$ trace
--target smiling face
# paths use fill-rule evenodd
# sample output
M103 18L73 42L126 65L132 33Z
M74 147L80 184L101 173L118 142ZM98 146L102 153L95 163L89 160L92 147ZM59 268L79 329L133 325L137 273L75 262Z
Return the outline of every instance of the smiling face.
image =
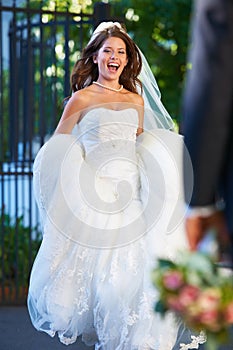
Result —
M105 40L102 46L99 50L97 55L93 57L94 63L98 64L99 77L97 78L101 81L112 81L114 80L119 81L119 78L124 68L128 62L126 50L126 45L124 41L120 38L116 37L110 37Z
M114 25L114 26L102 31L94 36L83 50L80 58L76 62L71 75L71 79L72 91L76 91L91 85L95 81L105 85L107 85L115 89L119 89L122 84L125 89L134 93L138 93L138 86L141 87L141 83L138 77L141 71L142 63L140 52L136 45L130 37L124 30L120 30L119 27Z

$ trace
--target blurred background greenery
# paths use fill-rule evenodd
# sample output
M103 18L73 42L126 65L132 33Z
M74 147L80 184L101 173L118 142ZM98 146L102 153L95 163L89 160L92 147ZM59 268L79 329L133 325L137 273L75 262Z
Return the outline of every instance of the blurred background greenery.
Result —
M146 56L159 85L162 95L162 99L164 104L174 120L179 124L180 118L180 103L186 70L190 68L187 59L187 54L189 38L190 22L192 7L192 0L110 0L102 2L111 4L111 15L113 18L120 19L125 23L127 30ZM69 11L80 13L92 14L94 4L101 1L93 0L71 0L68 5ZM62 10L67 9L67 0L61 0L53 1L49 0L43 0L43 9L52 9ZM36 8L41 4L41 0L34 0L30 6ZM71 65L76 61L78 52L74 52L71 56ZM84 43L87 42L89 34L88 30L84 36ZM73 34L75 39L77 32L74 27Z

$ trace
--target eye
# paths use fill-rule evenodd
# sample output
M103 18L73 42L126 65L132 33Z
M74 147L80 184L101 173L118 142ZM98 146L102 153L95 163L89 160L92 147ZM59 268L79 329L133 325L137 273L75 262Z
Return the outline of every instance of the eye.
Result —
M111 51L108 49L104 49L103 52L109 53Z
M120 53L118 54L125 54L126 52L122 50L118 52Z

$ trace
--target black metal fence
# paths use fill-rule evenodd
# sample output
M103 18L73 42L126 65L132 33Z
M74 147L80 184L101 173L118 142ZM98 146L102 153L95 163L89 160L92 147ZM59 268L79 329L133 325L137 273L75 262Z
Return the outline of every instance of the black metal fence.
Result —
M71 8L68 1L66 6L62 8L57 6L55 0L53 8L43 6L43 1L25 1L23 6L19 6L16 0L5 2L0 0L0 182L0 204L1 208L0 245L0 304L20 303L25 301L30 270L41 239L37 208L32 194L32 167L35 155L41 146L52 133L61 114L63 98L70 94L70 71L90 33L95 24L109 16L109 5L96 4L94 14L83 14L79 8Z

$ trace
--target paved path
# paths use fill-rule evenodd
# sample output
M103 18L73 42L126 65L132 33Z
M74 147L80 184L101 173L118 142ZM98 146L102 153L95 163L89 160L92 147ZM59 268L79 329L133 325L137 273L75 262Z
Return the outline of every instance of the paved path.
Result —
M23 306L15 307L0 307L0 332L1 336L0 343L0 350L68 350L94 350L94 347L87 347L82 343L80 339L74 344L67 346L60 343L57 337L52 338L43 332L36 331L32 325L27 312L27 308Z
M4 307L0 306L0 350L68 350L94 350L94 347L87 347L82 343L80 339L74 344L67 346L61 344L56 336L53 338L42 332L39 332L35 330L31 323L26 307L22 306L16 307ZM225 347L223 346L220 350L233 350L233 344ZM200 347L200 350L205 349L202 347Z

